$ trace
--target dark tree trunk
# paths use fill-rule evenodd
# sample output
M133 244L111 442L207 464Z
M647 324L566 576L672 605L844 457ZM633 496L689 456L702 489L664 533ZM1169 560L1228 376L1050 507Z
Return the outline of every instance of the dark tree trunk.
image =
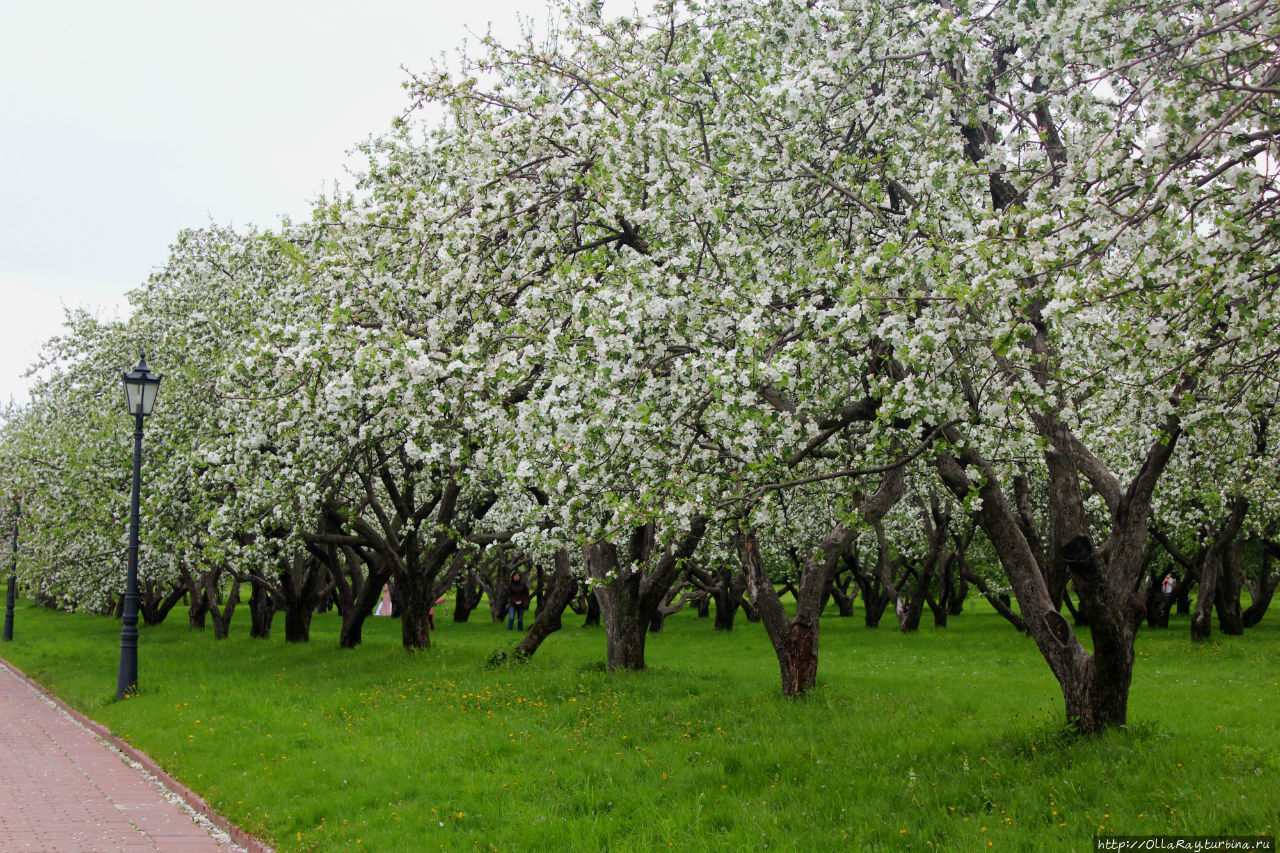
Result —
M333 598L341 616L339 648L356 648L362 642L363 626L376 608L381 598L381 591L388 582L392 573L391 563L375 550L349 545L342 547L343 560L338 560L338 547L331 545L323 548L334 582Z
M725 592L712 591L709 597L714 598L715 606L715 614L714 629L718 631L732 631L737 613L742 604L741 592L737 590L730 590Z
M889 603L886 595L877 593L870 596L863 594L864 610L864 623L866 627L877 628Z
M1243 575L1241 565L1243 543L1234 540L1225 550L1223 566L1215 596L1215 607L1218 617L1220 631L1225 635L1239 636L1244 633L1243 615L1240 600L1243 583Z
M838 523L823 540L817 554L808 555L801 564L799 587L795 591L795 616L789 619L780 597L767 573L754 534L749 530L742 530L735 542L753 604L760 616L778 658L783 695L794 697L802 695L816 686L821 605L828 582L846 559L857 536L857 528ZM861 519L875 526L901 497L906 487L902 468L896 468L887 472L875 493L862 502Z
M214 627L214 634L215 640L226 639L229 635L230 624L235 610L238 604L241 582L238 578L233 581L231 589L224 603L219 607L210 609Z
M503 622L509 613L508 597L509 587L509 575L505 580L500 572L495 574L492 584L482 585L486 594L492 622Z
M434 580L444 560L452 557L456 547L447 535L438 536L430 553L420 553L416 531L404 536L404 562L400 564L393 580L393 607L400 617L402 646L407 651L425 650L430 647L431 620L430 613L435 597Z
M958 500L976 492L982 503L973 515L994 547L1011 582L1028 629L1063 691L1067 721L1081 733L1097 733L1126 723L1136 632L1146 615L1142 600L1135 591L1145 565L1151 495L1175 448L1180 429L1177 420L1167 419L1162 434L1153 442L1135 478L1125 487L1078 443L1062 423L1049 414L1034 415L1039 430L1049 440L1046 455L1074 461L1071 466L1049 465L1051 505L1060 517L1052 522L1062 534L1076 532L1057 549L1089 621L1093 652L1086 651L1058 611L1041 568L1016 517L1005 500L997 476L985 459L969 448L936 456L939 474ZM1078 474L1084 473L1106 501L1111 523L1105 564L1085 532L1089 529ZM951 447L961 447L959 431L946 431ZM980 470L984 479L978 484L970 480L966 470ZM1037 337L1036 345L1042 355L1046 344Z
M818 668L818 625L793 622L788 626L784 642L784 652L780 657L782 688L783 694L787 696L799 696L815 687Z
M1077 661L1068 678L1059 678L1064 694L1066 715L1069 722L1083 733L1097 733L1127 723L1127 703L1131 684L1136 632L1145 615L1141 599L1134 593L1118 608L1103 609L1101 602L1113 593L1105 587L1107 580L1102 576L1092 543L1082 535L1062 545L1062 552L1081 601L1081 609L1089 608L1094 652ZM1052 633L1055 622L1060 631L1065 630L1065 620L1044 614Z
M534 567L535 576L534 589L531 596L533 604L533 614L535 621L539 611L542 609L544 596L546 591L546 579L544 570L541 564Z
M184 599L189 600L188 609L188 626L190 631L201 631L205 630L210 601L209 597L206 593L206 578L202 575L198 576L192 574L184 558L180 557L178 567L181 575L184 592Z
M1066 715L1069 722L1078 730L1084 733L1099 733L1109 728L1124 725L1127 720L1127 703L1132 677L1132 660L1128 666L1120 665L1110 667L1105 670L1096 669L1098 659L1095 655L1083 667L1079 678L1069 681L1063 688Z
M472 612L478 604L483 594L473 571L467 570L458 582L455 588L455 605L452 619L456 623L467 623Z
M1239 498L1233 498L1229 503L1229 514L1220 525L1204 554L1200 571L1200 588L1195 610L1191 618L1191 639L1197 641L1208 639L1212 633L1211 615L1217 599L1219 584L1232 585L1231 579L1224 579L1224 575L1229 575L1228 554L1243 522L1249 502ZM1235 603L1238 610L1238 589Z
M271 590L265 584L253 581L249 604L251 617L251 624L250 637L257 639L269 639L273 620L277 607L277 601Z
M743 595L747 587L745 575L731 566L721 566L709 569L692 565L687 570L688 582L697 592L691 596L699 611L700 619L705 609L708 614L713 603L716 612L714 630L732 630L736 615L743 603Z
M407 650L429 649L433 618L431 612L436 600L456 584L456 580L466 569L465 557L457 553L456 538L444 533L439 534L425 553L418 553L415 533L405 537L408 557L405 563L406 570L397 573L396 582L403 608L401 615L402 645ZM485 504L482 511L474 511L470 517L479 520L490 504ZM440 576L447 563L450 567Z
M355 648L361 644L363 639L362 633L364 624L372 611L372 607L368 612L360 613L354 610L343 616L340 630L339 647L347 649Z
M654 608L650 619L649 628L649 633L662 633L665 626L665 619L681 610L688 602L691 596L698 596L702 594L691 591L689 582L683 580L671 587L667 593L660 599Z
M1263 543L1261 563L1256 582L1250 586L1251 604L1242 615L1242 623L1245 628L1255 627L1261 620L1268 608L1280 583L1280 573L1271 572L1271 562L1276 553L1280 552L1280 548L1268 541Z
M913 571L914 583L912 577L904 578L904 584L908 589L908 593L902 603L902 609L899 615L899 628L902 633L912 633L918 631L925 604L926 590L931 578L931 573L926 564Z
M933 617L935 628L943 628L947 627L948 614L945 605L945 591L938 601L926 590L924 596L925 603L929 608Z
M584 547L584 560L588 574L598 581L592 585L594 596L599 603L601 622L605 628L607 665L609 673L618 669L641 670L645 668L644 653L646 634L643 623L640 605L642 570L637 566L621 566L615 546L611 543L602 542ZM639 558L647 558L648 554L639 554Z
M913 594L903 601L902 612L899 619L899 628L902 633L913 633L918 631L924 607L924 594Z
M285 606L285 638L287 643L304 643L309 642L309 632L312 616L314 612L314 607Z
M939 593L936 601L926 588L925 593L925 601L933 616L935 628L947 628L948 612L948 602L952 594L953 587L954 567L958 560L958 555L950 551L944 558L942 571L939 575Z
M1146 582L1146 592L1144 597L1147 616L1147 624L1150 628L1159 629L1167 629L1169 622L1169 612L1172 601L1172 594L1164 594L1163 589L1163 579L1165 572L1158 570L1154 570L1149 575Z
M959 616L963 614L964 606L969 590L969 585L962 572L958 572L952 594L949 598L947 604L947 611L949 616Z
M381 597L381 590L390 578L390 569L376 569L371 567L367 577L361 585L359 593L354 596L349 606L342 608L342 622L340 630L339 648L355 648L361 643L363 626L376 608Z
M1092 543L1082 535L1063 544L1061 551L1081 602L1081 609L1090 608L1090 622L1099 626L1090 632L1095 646L1094 653L1077 662L1071 678L1060 679L1064 693L1067 719L1081 732L1094 734L1127 722L1127 702L1131 685L1136 633L1145 615L1141 600L1135 593L1117 610L1103 609L1102 602L1109 593ZM1054 619L1046 614L1051 632ZM1057 622L1060 631L1066 621Z
M576 592L578 587L578 580L574 577L568 552L562 549L554 554L554 570L545 589L543 604L538 610L527 633L516 646L517 655L527 658L532 657L545 639L553 633L561 629L563 613Z
M1257 626L1265 615L1273 598L1278 584L1274 582L1255 593L1250 605L1242 614L1242 625L1246 628L1251 628Z
M968 584L963 575L963 569L967 560L967 553L977 528L974 524L969 524L963 533L953 533L951 537L952 546L943 565L942 576L942 590L939 605L945 612L945 617L958 616L963 613L963 604L968 592Z
M705 595L696 600L695 605L696 612L699 619L704 619L710 617L711 605L711 599L710 595ZM716 629L718 630L721 628L717 622Z
M407 650L423 650L430 647L430 626L429 613L434 600L432 578L425 578L417 573L409 573L400 575L396 582L403 608L400 613L402 640L403 647Z
M193 594L191 597L191 603L188 610L189 630L196 631L204 631L206 627L206 620L209 610L209 603L203 594Z
M889 559L890 550L881 523L874 524L877 541L877 565L882 585L891 596L896 593L895 610L901 632L908 633L918 631L926 602L934 610L936 622L940 608L930 599L930 589L937 567L951 560L954 553L949 547L951 517L949 507L931 488L927 505L922 498L917 500L925 550L924 555L913 562L903 555L893 560ZM895 566L903 566L906 571L897 581L898 585L895 590ZM940 617L945 625L945 612Z
M834 584L832 588L832 596L835 601L837 608L837 615L842 618L851 618L854 613L854 601L855 595L850 594L838 584Z
M599 627L601 624L601 611L598 598L593 588L587 588L585 594L586 606L586 610L583 627Z
M185 588L181 585L170 586L166 592L162 594L163 587L159 583L148 581L140 584L139 611L145 625L151 626L161 624L168 614L186 594Z
M288 643L309 643L312 616L328 586L326 582L329 571L327 564L314 553L305 548L291 554L280 554L280 589L285 615L285 638Z
M615 586L612 592L597 591L601 609L601 621L606 633L606 660L608 672L613 672L620 669L636 671L645 669L645 643L647 632L641 624L635 599Z
M654 526L650 524L637 528L632 537L626 564L621 562L616 548L610 543L600 542L584 547L584 557L587 573L596 581L592 586L599 604L601 621L605 628L607 665L610 673L618 669L641 670L645 668L645 639L653 614L657 610L689 558L696 549L705 531L705 519L699 516L693 520L690 528L674 549L654 558Z
M863 602L865 627L877 628L889 601L889 597L884 588L877 573L873 571L864 571L860 557L860 553L856 541L845 555L841 556L842 568L849 570Z
M801 589L806 590L805 577L810 577L809 589L818 588L802 598L797 596L796 616L789 620L780 596L767 574L753 533L745 532L739 536L738 549L752 599L760 615L774 649L779 665L783 696L798 697L815 687L818 664L819 614L814 612L820 603L825 577L814 582L813 577L821 572L822 565L811 558L806 560L801 577ZM838 550L848 545L848 530L842 525L837 525L824 542L824 556L831 556L832 564L838 557Z

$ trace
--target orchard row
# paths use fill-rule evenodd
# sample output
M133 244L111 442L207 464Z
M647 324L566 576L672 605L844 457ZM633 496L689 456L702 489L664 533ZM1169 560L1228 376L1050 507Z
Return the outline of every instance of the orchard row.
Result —
M1255 622L1276 586L1277 468L1271 428L1277 397L1279 7L1274 4L1130 2L905 3L689 0L641 17L601 20L596 6L566 7L545 41L481 45L478 58L411 77L407 117L367 146L368 166L353 191L317 199L311 219L256 231L210 227L179 234L167 266L132 294L129 320L105 323L78 311L48 348L31 405L6 413L3 480L23 498L22 583L58 606L110 610L122 594L131 426L119 406L119 377L142 349L165 380L147 427L143 503L144 613L154 620L185 594L225 625L244 585L257 633L282 608L289 639L304 639L311 611L331 600L343 611L343 644L354 645L385 584L393 586L408 649L429 645L430 610L443 591L501 585L517 565L543 577L540 614L520 650L529 655L586 583L607 631L609 668L643 668L645 630L681 597L713 597L728 619L743 599L774 641L784 692L799 695L816 683L820 610L857 584L870 611L893 604L904 628L918 624L924 605L946 613L966 583L978 583L1029 634L1062 687L1067 717L1084 732L1124 724L1138 625L1169 602L1160 583L1170 568L1179 593L1199 585L1192 630L1206 637L1215 601L1226 628L1242 627L1241 585L1249 584ZM1091 651L1068 628L1064 607L1089 624Z

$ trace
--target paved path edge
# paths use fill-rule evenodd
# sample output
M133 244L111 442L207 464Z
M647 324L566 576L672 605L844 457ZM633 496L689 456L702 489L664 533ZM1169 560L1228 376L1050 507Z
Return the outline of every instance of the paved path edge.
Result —
M61 710L96 736L138 764L194 811L231 837L233 841L251 853L275 853L272 849L218 813L201 797L169 774L149 756L111 733L109 729L70 706L42 684L36 681L6 658L0 657L0 662Z

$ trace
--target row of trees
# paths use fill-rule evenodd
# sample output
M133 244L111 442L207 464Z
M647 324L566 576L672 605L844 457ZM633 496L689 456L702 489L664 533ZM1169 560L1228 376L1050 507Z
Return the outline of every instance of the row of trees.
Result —
M682 578L732 608L745 589L777 652L785 694L801 694L815 683L821 608L854 577L871 609L900 599L907 626L948 595L985 553L1063 692L1067 719L1089 732L1124 723L1137 631L1165 554L1200 588L1192 630L1207 637L1213 606L1234 631L1245 577L1258 618L1272 595L1279 520L1271 426L1277 397L1277 111L1280 10L1269 2L755 2L686 0L644 16L602 20L598 3L564 7L546 40L482 45L481 58L411 78L412 107L392 132L367 144L368 168L354 193L317 199L311 220L263 231L211 228L179 234L168 265L135 293L126 325L72 313L65 334L48 345L31 405L8 412L2 433L6 483L24 496L24 582L57 602L108 609L119 595L128 431L115 405L119 372L143 345L166 381L148 435L144 609L156 617L186 591L225 628L237 595L220 608L215 590L250 584L254 631L281 605L289 639L302 639L315 606L331 597L343 612L342 645L353 646L384 582L395 582L406 648L427 647L430 604L489 559L542 567L544 607L520 649L531 654L585 580L599 605L610 668L643 668L645 631ZM1089 626L1089 650L1066 625L1065 606ZM796 605L785 609L777 584L786 577Z

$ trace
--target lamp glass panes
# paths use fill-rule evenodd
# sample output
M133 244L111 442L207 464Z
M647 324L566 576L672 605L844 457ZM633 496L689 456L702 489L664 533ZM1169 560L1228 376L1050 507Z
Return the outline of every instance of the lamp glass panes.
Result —
M123 378L126 406L130 415L148 415L152 412L162 377L152 372L147 365L143 353L137 366L133 371L123 374Z

